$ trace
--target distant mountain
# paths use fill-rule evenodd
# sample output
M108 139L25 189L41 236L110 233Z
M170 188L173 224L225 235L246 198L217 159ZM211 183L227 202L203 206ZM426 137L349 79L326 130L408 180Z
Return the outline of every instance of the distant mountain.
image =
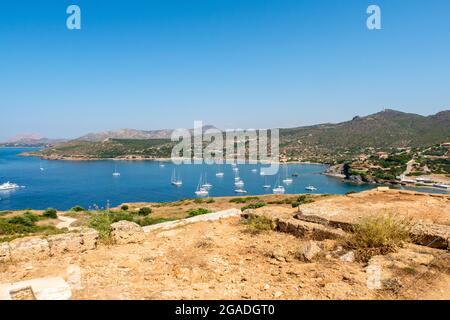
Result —
M120 129L118 130L110 131L94 133L90 133L76 139L76 140L81 141L96 142L103 141L109 139L133 139L137 140L154 139L170 139L173 129L166 129L146 131L142 130L130 129ZM211 126L204 126L203 131L207 130L215 127ZM190 131L193 132L192 128Z
M282 129L280 133L282 146L292 148L306 149L311 148L315 148L331 150L367 147L383 148L384 147L415 147L426 146L440 143L450 138L450 110L443 111L431 116L424 116L387 109L378 113L363 117L356 116L352 120L335 124L324 124L312 126L287 129Z
M450 111L446 110L431 116L424 116L387 109L381 112L366 116L355 116L352 120L334 124L330 123L311 126L285 129L280 129L280 152L289 159L327 163L341 162L352 158L366 148L380 149L385 148L426 147L438 144L450 140ZM47 157L56 159L76 157L93 159L98 158L108 158L133 156L150 158L169 157L174 143L170 141L172 130L165 130L145 131L124 129L115 131L89 134L72 141L60 144L41 153ZM205 130L213 126L205 126Z
M27 146L32 147L49 146L54 145L58 143L67 141L63 139L52 139L46 138L39 134L33 133L24 133L26 134L21 134L11 138L4 142L0 142L0 146Z

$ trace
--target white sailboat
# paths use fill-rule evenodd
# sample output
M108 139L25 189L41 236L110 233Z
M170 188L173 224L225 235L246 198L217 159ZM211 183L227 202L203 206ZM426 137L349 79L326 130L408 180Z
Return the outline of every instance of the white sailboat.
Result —
M279 182L279 178L278 176L277 182L274 188L273 189L273 193L276 194L283 194L285 193L285 189L284 186L280 185Z
M293 183L293 179L290 177L289 178L288 171L288 166L286 165L284 166L285 174L285 178L283 179L283 183L288 185Z
M205 188L209 189L213 187L213 185L209 183L208 183L207 179L207 175L205 172L205 180L203 185L202 183L202 187Z
M202 176L200 176L199 185L198 183L197 190L195 192L196 195L200 197L208 196L209 192L207 189L202 186Z
M117 165L115 165L115 170L112 175L115 177L119 177L121 175L120 172L117 171Z
M265 182L263 186L264 189L270 189L271 187L272 186L268 184L267 181L267 176L265 176Z
M40 169L39 167L40 171L44 171L45 170L43 166L42 165L42 161L40 161Z
M247 191L241 188L237 188L239 189L235 189L235 193L242 194L246 194L247 192Z
M178 174L178 178L176 175L176 171L177 170L173 169L171 181L171 184L178 187L182 186L182 181L179 175Z
M224 171L223 173L220 169L220 165L219 164L218 171L216 174L216 177L220 178L224 177Z
M304 188L307 190L310 191L316 191L317 189L317 188L311 185L308 186Z

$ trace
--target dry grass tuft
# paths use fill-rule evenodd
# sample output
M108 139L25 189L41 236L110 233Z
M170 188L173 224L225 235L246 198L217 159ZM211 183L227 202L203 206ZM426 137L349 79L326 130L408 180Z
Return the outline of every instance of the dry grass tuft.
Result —
M413 225L410 220L393 214L388 213L375 216L368 217L357 226L354 229L352 236L347 240L346 245L355 251L356 256L358 260L366 262L373 256L378 255L384 255L396 251L397 248L403 246L404 243L410 241L410 231Z

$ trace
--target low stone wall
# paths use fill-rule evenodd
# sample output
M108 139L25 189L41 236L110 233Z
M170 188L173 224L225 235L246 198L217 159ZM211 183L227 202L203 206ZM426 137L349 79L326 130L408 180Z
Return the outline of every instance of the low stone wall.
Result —
M11 261L16 262L35 260L47 258L47 257L68 252L82 252L95 249L97 244L98 236L98 232L93 229L83 229L78 232L54 235L46 237L28 237L15 239L8 243L0 243L0 262L7 262Z
M263 208L265 209L260 209L252 210L254 209L245 210L242 216L245 218L262 216L272 221L277 229L282 232L288 233L298 237L311 239L320 241L326 239L339 239L344 237L347 235L343 230L325 226L319 223L297 220L283 208L278 209L276 208Z
M307 237L315 240L328 239L335 239L345 237L346 232L351 232L356 225L331 218L326 218L322 216L297 214L295 215L283 208L263 208L255 210L247 210L242 214L246 218L253 216L263 216L273 221L279 231L289 233L299 237ZM433 224L417 223L411 231L411 236L414 243L420 245L439 249L450 250L450 226Z
M222 211L201 215L197 216L179 220L166 222L158 224L143 227L144 232L148 233L153 231L160 230L167 230L192 223L210 221L215 221L221 219L233 217L239 217L242 212L238 209L230 209Z

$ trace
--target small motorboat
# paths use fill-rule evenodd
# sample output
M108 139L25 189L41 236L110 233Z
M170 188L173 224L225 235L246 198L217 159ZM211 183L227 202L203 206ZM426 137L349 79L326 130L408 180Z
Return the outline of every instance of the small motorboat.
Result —
M237 189L236 188L235 193L243 194L247 193L247 191L241 188Z
M308 186L304 188L307 190L310 191L316 191L317 189L317 188L311 185Z

